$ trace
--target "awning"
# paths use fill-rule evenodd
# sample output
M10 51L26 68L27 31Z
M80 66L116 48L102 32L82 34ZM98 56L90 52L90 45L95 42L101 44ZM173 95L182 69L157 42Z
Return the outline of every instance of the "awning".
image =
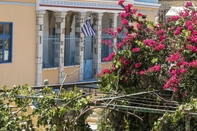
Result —
M166 17L174 16L179 14L180 11L184 10L184 7L171 7L169 11L166 13Z

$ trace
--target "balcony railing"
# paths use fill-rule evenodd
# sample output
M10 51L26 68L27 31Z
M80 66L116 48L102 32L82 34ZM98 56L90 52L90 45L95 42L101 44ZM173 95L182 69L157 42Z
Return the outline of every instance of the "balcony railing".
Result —
M54 68L59 66L59 59L60 51L59 38L58 38L55 36L50 36L48 37L44 37L43 46L43 68ZM80 52L79 45L79 37L74 35L67 35L66 37L65 35L64 54L64 66L68 66L79 65L79 50ZM85 41L84 45L86 46L84 52L84 58L85 60L94 58L93 57L93 40L95 40L91 37L86 37L84 43ZM113 51L113 50L110 46L105 44L103 42L101 43L102 45L101 58L103 61L103 58L108 57ZM113 37L110 35L106 34L102 34L102 41L108 41L110 42L111 40L111 45L113 42ZM124 38L126 36L123 34L119 34L118 42Z

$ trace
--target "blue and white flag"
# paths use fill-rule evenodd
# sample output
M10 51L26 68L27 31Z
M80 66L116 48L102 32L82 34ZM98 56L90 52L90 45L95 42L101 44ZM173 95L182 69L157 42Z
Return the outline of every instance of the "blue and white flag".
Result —
M96 35L96 33L94 29L93 28L90 23L90 17L91 19L90 15L82 27L82 31L85 37L88 36L92 36Z

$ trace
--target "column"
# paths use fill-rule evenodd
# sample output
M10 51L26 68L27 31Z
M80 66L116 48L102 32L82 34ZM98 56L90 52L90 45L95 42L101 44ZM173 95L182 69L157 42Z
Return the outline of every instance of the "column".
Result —
M58 62L59 72L59 83L61 84L63 81L65 75L64 70L64 52L65 36L65 17L67 13L65 12L55 12L56 22L55 26L56 30L56 36L58 39L57 45L55 46L59 47L54 50L58 49L57 50L57 51L54 52L57 53L58 57L55 58L55 63L57 64Z
M85 12L80 12L82 13L75 13L75 23L76 21L75 28L75 36L78 37L79 37L79 42L78 40L79 44L79 51L78 58L80 66L79 75L79 79L80 81L83 80L83 76L84 64L84 34L82 32L81 28L83 25L85 21L84 19L86 14Z
M37 48L36 57L36 86L41 86L42 84L42 71L43 63L42 65L43 61L43 35L44 19L44 13L45 15L46 11L36 11L36 38L37 36L36 43Z
M101 13L97 13L99 14L93 14L94 28L95 29L97 34L96 34L93 46L93 73L95 76L98 72L99 74L101 70L101 47L102 31L102 18L103 14Z
M111 28L115 31L116 31L117 25L117 20L118 14L117 13L115 14L109 14L110 24L110 28ZM113 45L115 48L117 43L117 39L115 36L113 39ZM114 49L114 51L115 51L115 50Z

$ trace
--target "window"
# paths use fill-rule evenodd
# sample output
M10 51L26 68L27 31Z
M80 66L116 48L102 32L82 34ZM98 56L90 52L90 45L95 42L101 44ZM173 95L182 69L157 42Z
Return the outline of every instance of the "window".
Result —
M81 39L77 36L73 35L66 35L65 38L65 43L64 58L64 66L66 66L79 65L79 39Z
M105 45L107 44L103 42L108 42L112 44L113 44L113 37L111 35L107 34L104 34L103 32L102 37L102 44L101 49L102 47L101 52L101 61L104 62L105 62L104 59L105 58L109 56L113 51L112 47L108 46L110 45Z
M6 22L0 22L0 63L12 62L11 61L12 55L11 51L12 53L12 23Z

